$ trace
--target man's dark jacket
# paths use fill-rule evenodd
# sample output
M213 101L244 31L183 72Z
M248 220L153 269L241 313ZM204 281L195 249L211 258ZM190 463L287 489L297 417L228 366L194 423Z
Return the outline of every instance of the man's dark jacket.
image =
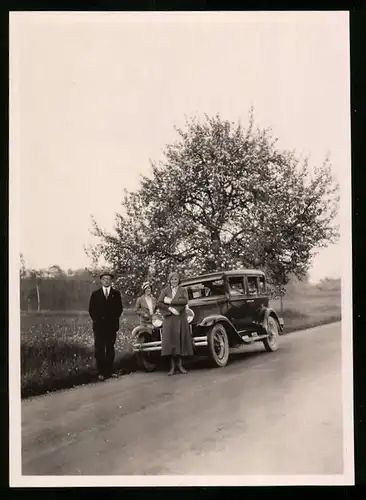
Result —
M102 288L100 288L91 294L89 305L89 312L91 319L92 317L94 331L118 332L119 328L119 319L123 310L121 295L119 291L111 287L108 299L106 299Z

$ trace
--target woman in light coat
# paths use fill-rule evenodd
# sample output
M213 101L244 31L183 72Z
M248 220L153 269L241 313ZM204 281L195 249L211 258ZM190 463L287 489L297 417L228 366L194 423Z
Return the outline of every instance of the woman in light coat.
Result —
M157 300L153 297L152 292L152 288L150 282L144 282L142 288L143 294L137 298L135 310L136 314L140 316L140 325L147 326L151 326L152 322L152 316L156 310L157 306Z
M178 272L172 272L168 278L168 285L162 289L158 299L158 304L159 310L164 316L164 320L162 334L162 356L170 356L170 370L168 375L173 375L176 367L180 373L186 374L187 372L182 364L182 356L193 356L193 344L189 325L186 313L186 307L188 303L188 296L187 292L183 287L179 286L180 278Z

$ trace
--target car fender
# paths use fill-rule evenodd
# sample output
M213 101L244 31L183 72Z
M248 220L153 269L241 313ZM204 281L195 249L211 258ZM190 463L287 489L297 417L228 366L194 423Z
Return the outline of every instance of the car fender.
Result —
M132 330L131 335L133 341L142 333L147 333L152 334L152 327L145 325L138 325Z
M213 314L204 318L197 326L204 328L210 327L217 323L223 323L229 327L227 331L229 339L229 343L234 345L238 342L242 343L243 341L240 335L230 320L226 317L222 315L217 314Z
M278 324L280 331L284 330L283 329L283 323L282 325L279 317L275 311L275 310L269 307L264 307L260 312L259 322L267 331L267 325L269 316L270 316L274 317Z

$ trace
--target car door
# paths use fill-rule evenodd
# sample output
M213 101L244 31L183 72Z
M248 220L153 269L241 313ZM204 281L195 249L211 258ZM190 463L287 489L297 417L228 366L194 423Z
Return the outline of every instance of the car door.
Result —
M252 327L254 322L258 316L258 311L260 308L262 294L259 287L259 279L258 275L247 275L245 278L246 298L247 306L246 305L247 314L246 323L247 327Z
M228 279L229 306L227 315L230 320L238 331L244 330L248 323L247 318L249 312L247 304L247 300L244 280L244 276L229 276Z

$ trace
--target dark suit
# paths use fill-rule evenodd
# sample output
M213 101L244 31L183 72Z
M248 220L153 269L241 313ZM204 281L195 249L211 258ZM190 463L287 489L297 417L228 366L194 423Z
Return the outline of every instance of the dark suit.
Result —
M110 376L113 371L114 356L115 356L114 346L116 341L117 332L119 329L119 320L123 310L121 295L119 291L111 287L108 299L104 296L103 288L100 288L91 294L89 305L89 313L93 323L94 340L95 350L95 355L98 373L106 377Z

